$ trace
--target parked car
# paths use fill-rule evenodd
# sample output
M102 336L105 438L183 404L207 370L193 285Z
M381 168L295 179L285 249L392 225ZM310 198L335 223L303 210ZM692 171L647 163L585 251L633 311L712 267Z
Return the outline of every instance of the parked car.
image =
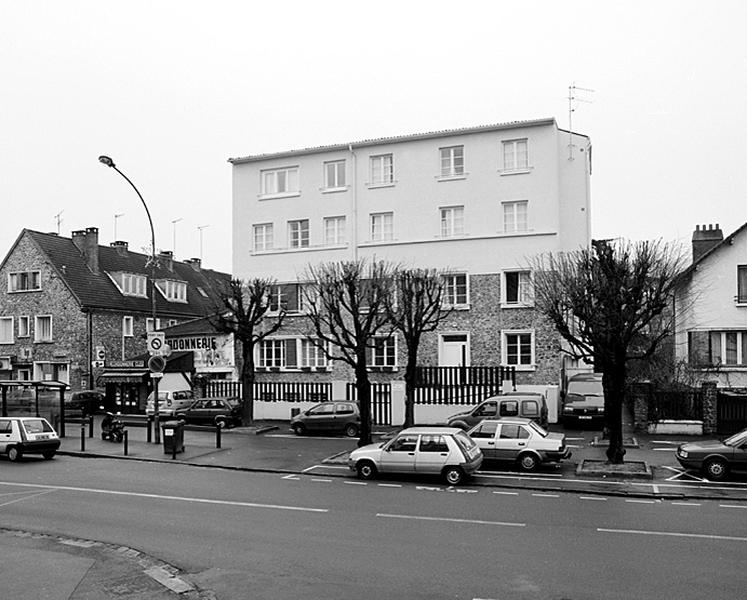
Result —
M604 394L601 373L581 373L573 376L569 379L567 389L563 400L560 420L563 425L570 426L590 426L598 428L604 424Z
M476 443L462 429L443 427L414 427L403 430L392 439L386 442L367 445L351 452L348 461L349 468L357 473L358 477L366 480L375 478L378 473L392 473L407 474L412 473L441 475L449 485L457 485L479 468L483 459L483 455Z
M531 419L543 427L547 424L548 409L544 395L540 393L530 392L509 392L488 398L469 411L457 413L448 418L447 424L452 427L457 427L465 431L485 419L491 418L512 417L516 416Z
M159 415L169 416L173 416L176 410L188 408L195 400L192 390L186 389L185 390L169 391L158 391L159 405ZM146 414L153 415L155 410L153 392L148 395L146 407Z
M357 404L352 402L332 401L318 404L294 416L291 420L290 426L298 436L312 432L326 432L343 433L349 437L356 437L359 432L361 423L359 410Z
M500 419L485 419L467 432L480 448L485 460L508 461L515 463L524 471L535 471L540 464L560 461L571 457L571 451L566 445L565 434L549 432L530 419L522 418L504 418Z
M676 458L684 468L701 470L708 479L719 481L726 478L731 471L742 471L747 472L747 428L723 440L707 440L680 444L676 452Z
M91 390L83 390L72 392L69 397L64 400L66 418L77 418L84 417L96 414L102 411L105 405L105 394L99 391Z
M10 461L17 461L25 454L40 454L47 460L52 459L60 445L60 441L57 433L46 419L38 417L0 417L0 453L7 454Z
M224 428L228 428L241 425L241 416L242 409L240 400L237 398L205 398L194 401L188 408L175 410L175 418L179 419L191 424L208 425Z

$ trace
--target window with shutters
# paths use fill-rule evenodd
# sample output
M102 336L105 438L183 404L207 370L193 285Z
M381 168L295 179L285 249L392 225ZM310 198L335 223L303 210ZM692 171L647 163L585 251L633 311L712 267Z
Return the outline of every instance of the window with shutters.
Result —
M736 300L738 304L747 304L747 265L738 265L737 268L737 295Z
M0 317L0 344L14 344L14 317Z
M738 330L716 331L688 331L688 355L691 366L703 368L710 367L747 367L747 330Z

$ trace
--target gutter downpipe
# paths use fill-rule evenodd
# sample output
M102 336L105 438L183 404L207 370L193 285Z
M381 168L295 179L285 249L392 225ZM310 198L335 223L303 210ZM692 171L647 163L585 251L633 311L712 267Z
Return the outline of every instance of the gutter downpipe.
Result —
M351 188L352 194L351 196L352 206L351 242L353 254L353 260L357 262L358 258L358 219L357 190L357 156L354 151L352 144L348 144L348 149L352 157L352 177Z

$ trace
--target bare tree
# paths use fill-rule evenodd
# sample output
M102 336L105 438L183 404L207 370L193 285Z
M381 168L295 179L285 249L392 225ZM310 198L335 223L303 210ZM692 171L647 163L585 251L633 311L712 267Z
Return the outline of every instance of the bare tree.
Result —
M386 338L392 335L385 308L385 300L392 292L392 268L387 262L359 260L323 264L308 267L308 278L312 283L304 288L305 300L308 307L308 316L328 358L345 362L354 370L357 399L360 407L361 423L359 446L371 443L371 389L367 366L367 354L374 349L376 339L383 333Z
M593 242L591 249L538 257L533 263L535 306L548 317L562 337L568 341L574 358L593 358L595 369L602 372L605 401L605 418L610 444L606 452L610 463L622 463L625 452L622 434L622 416L628 361L649 358L673 330L673 313L669 309L683 264L683 257L675 247L659 242L632 242L603 240Z
M414 422L414 401L417 371L418 350L424 334L435 330L442 321L450 314L451 310L442 308L444 299L445 285L442 273L434 269L398 269L395 275L396 285L396 293L385 297L385 305L389 319L395 329L402 334L407 350L407 361L405 373L406 394L404 427L411 427Z
M227 288L220 291L220 305L211 321L217 332L230 333L241 342L242 352L242 368L241 372L242 390L242 424L247 425L254 421L254 388L255 374L254 349L260 342L280 329L286 314L285 308L276 296L278 288L274 279L267 278L255 278L248 281L233 278Z

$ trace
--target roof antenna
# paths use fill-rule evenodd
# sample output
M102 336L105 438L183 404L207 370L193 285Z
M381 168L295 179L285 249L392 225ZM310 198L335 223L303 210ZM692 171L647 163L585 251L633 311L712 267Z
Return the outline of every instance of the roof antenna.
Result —
M577 86L574 81L568 88L568 98L569 132L569 160L574 160L573 155L573 139L572 116L579 102L588 103L592 103L592 100L578 96L576 92L584 92L593 93L594 90Z
M64 211L64 209L58 213L54 216L57 226L57 234L59 237L60 233L60 226L62 222L62 220L61 216Z

